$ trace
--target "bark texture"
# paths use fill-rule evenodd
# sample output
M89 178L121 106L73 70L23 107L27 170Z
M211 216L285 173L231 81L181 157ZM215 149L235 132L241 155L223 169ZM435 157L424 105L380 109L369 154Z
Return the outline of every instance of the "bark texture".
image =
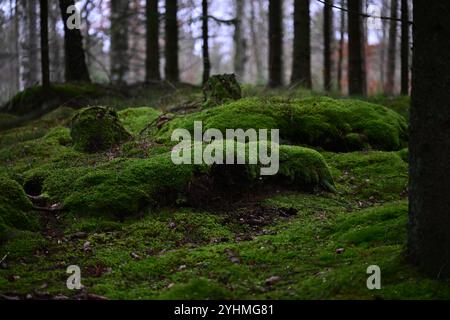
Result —
M310 18L310 0L294 0L294 43L293 62L291 83L300 85L306 88L312 88L311 71L311 48L310 41L311 43Z
M410 146L409 227L408 253L410 258L424 271L433 277L443 279L450 279L450 180L448 176L450 165L450 43L450 25L447 20L450 15L450 1L436 1L414 0L414 43Z

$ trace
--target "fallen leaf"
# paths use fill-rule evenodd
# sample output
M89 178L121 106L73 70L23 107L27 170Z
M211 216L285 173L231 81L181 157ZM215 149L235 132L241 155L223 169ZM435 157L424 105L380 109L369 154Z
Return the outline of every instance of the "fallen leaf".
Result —
M281 277L277 276L273 276L265 280L266 285L272 286L281 281Z

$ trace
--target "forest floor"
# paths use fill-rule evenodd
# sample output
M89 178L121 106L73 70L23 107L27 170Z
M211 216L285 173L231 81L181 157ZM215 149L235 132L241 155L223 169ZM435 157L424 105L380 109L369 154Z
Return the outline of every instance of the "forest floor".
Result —
M61 205L55 201L46 204L48 210L32 210L31 214L39 220L34 230L11 230L0 245L0 298L13 299L96 299L104 297L111 299L450 299L450 286L421 274L404 259L408 205L407 201L408 167L406 151L388 151L366 150L350 152L334 152L318 149L327 163L335 184L336 192L317 190L308 192L277 186L244 195L240 200L229 203L230 199L217 197L218 207L210 208L168 202L155 208L139 207L139 213L117 219L106 215L79 215L76 211L54 210L48 205ZM68 124L75 110L63 107L34 120L27 121L0 132L0 153L1 173L20 183L29 195L39 196L43 187L34 177L47 170L65 170L69 167L75 171L60 171L67 176L47 187L54 192L54 200L65 191L66 185L86 168L107 170L109 164L120 158L149 157L163 152L164 147L141 141L123 148L92 154L87 154L73 150ZM108 104L120 109L119 117L127 130L136 136L162 113L149 107L165 110L179 103L182 96L197 97L202 93L192 88L151 102L133 101L125 105L120 100ZM83 289L79 291L66 289L67 269L71 264L80 266ZM378 265L382 273L381 290L369 290L366 285L367 267ZM380 97L375 101L404 114L408 107ZM262 95L262 90L245 88L245 96ZM273 91L265 94L284 97L291 92Z

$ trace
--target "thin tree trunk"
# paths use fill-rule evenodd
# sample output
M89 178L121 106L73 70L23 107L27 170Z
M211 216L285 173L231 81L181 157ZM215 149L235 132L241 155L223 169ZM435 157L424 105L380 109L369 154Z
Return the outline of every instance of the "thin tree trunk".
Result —
M205 84L208 80L210 76L211 67L209 53L209 43L208 12L208 1L206 0L202 0L202 35L203 45L202 49L203 55L203 84Z
M362 39L363 37L362 32L361 21L362 19L360 15L362 7L361 0L348 0L348 39L349 37L348 73L349 95L364 95L365 93L364 83L363 62L362 54L363 50L362 47L363 43Z
M40 15L41 51L41 65L42 79L42 83L44 90L48 90L50 87L50 76L49 57L49 53L48 30L48 0L40 0Z
M251 6L250 10L251 18L250 24L251 30L253 55L254 55L256 71L256 84L260 84L264 82L264 75L260 49L260 42L258 36L258 34L256 28L256 17L255 10L256 12L255 4L256 6L256 1L251 1Z
M244 17L244 10L245 0L234 0L236 10L235 21L234 42L235 46L234 61L234 68L236 76L239 81L243 80L245 70L246 54L246 43L244 35L243 25Z
M28 32L29 36L29 45L28 49L29 55L29 78L31 86L39 84L39 69L38 46L38 42L39 36L37 30L38 30L37 19L37 0L28 0L28 9L27 13L29 17L29 22L28 26L29 30Z
M312 88L311 69L311 47L310 43L311 39L310 24L310 0L294 0L294 32L293 55L293 63L291 81L292 84L298 84L306 88Z
M158 4L158 0L146 0L146 33L147 37L146 44L146 82L157 81L161 80L160 72L159 39L159 19Z
M123 84L127 82L129 70L129 53L128 55L129 45L128 18L129 12L129 0L115 0L110 2L111 6L111 48L110 52L111 56L111 78L114 83Z
M385 93L389 95L393 95L395 88L395 76L396 66L397 32L397 23L394 19L390 21L389 40L388 48L387 65L387 76L385 88ZM398 1L396 0L391 0L391 10L390 17L396 19L397 19Z
M409 95L409 20L409 13L408 0L401 0L401 17L402 21L401 34L401 95Z
M20 90L20 66L19 61L20 63L19 51L20 53L19 46L19 36L20 38L19 29L19 23L18 4L18 0L14 0L14 6L12 0L10 0L11 10L11 15L14 9L14 22L12 38L13 40L13 48L15 56L14 62L11 64L13 69L12 70L13 79L14 87L14 91L16 92Z
M450 25L447 20L450 15L450 1L437 1L415 0L413 4L414 8L414 48L412 74L412 91L410 151L409 220L408 248L409 258L434 279L450 279L450 181L447 177L450 166L450 49Z
M179 60L178 56L179 52L178 37L178 22L177 18L178 6L177 0L166 0L165 29L166 44L165 49L165 76L167 81L174 82L179 82Z
M51 0L49 9L51 10L49 15L50 19L50 38L51 46L50 57L50 61L51 81L56 82L64 82L64 58L62 53L63 49L63 45L60 36L58 32L57 27L59 21L60 11L59 7L58 0Z
M324 39L324 87L325 91L332 91L332 82L331 78L332 68L332 52L331 47L332 49L333 31L333 8L332 10L333 0L326 0L324 7L324 29L323 33Z
M282 30L282 0L269 0L269 68L269 87L277 87L282 85L282 37L283 39Z
M343 57L344 53L345 33L345 19L346 15L344 10L341 10L340 21L340 35L339 48L338 57L337 78L338 90L341 94L342 92L343 70ZM341 7L345 9L345 0L341 0Z
M64 27L64 42L65 64L65 78L67 82L74 81L79 81L90 82L89 72L86 63L85 54L82 43L82 36L80 30L75 28L69 30L67 22L70 16L67 10L69 7L74 6L74 0L59 0L62 19Z

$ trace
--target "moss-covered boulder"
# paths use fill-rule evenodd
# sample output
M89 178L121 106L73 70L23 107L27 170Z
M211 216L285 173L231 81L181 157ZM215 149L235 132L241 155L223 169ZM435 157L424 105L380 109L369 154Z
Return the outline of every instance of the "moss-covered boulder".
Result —
M228 102L240 99L242 96L241 88L234 74L224 74L220 75L215 75L211 76L204 86L203 90L205 102L203 107L206 108L213 107Z
M174 129L183 128L193 132L195 121L202 121L204 131L211 128L215 128L225 133L225 129L279 129L281 138L295 144L306 145L333 151L347 151L360 150L368 148L384 150L397 150L407 143L407 124L404 118L395 112L385 107L357 100L337 100L326 97L314 97L301 100L276 98L246 98L220 106L199 112L177 117L163 126L156 135L157 140L168 142Z
M130 138L131 136L125 129L119 120L117 113L112 109L104 107L90 107L80 111L73 117L71 125L71 136L76 150L88 152L94 152L106 150Z
M81 167L41 171L34 170L33 175L27 176L28 180L38 179L42 181L43 192L56 202L61 202L65 210L81 215L105 215L119 217L125 217L139 212L144 208L153 208L163 205L176 205L181 203L196 201L201 204L214 198L214 194L226 195L232 193L241 195L246 192L251 192L255 186L270 184L287 186L293 189L312 191L316 189L333 190L333 180L324 158L316 151L298 146L279 146L279 172L273 176L261 176L260 164L249 164L248 143L245 147L245 155L241 154L235 142L234 157L243 157L247 164L237 165L194 165L189 164L175 165L172 160L170 152L143 159L117 159L96 167Z
M45 91L42 86L36 86L28 88L18 93L9 101L0 107L0 111L20 115L25 115L29 118L33 118L44 114L63 105L70 107L77 108L87 105L94 100L111 93L110 91L100 85L88 83L71 83L69 84L52 84L49 90Z
M34 218L29 213L32 207L31 203L28 199L22 187L15 181L11 179L5 174L0 174L0 240L4 240L6 237L7 231L13 228L24 230L31 230L35 229L37 225L36 218Z

